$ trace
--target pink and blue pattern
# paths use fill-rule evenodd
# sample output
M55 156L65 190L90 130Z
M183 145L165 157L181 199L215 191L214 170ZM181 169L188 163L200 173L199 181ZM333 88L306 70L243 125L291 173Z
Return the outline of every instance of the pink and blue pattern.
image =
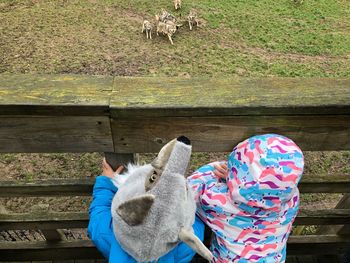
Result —
M265 134L252 137L238 144L228 158L228 174L226 180L218 177L214 174L214 163L201 167L188 178L189 185L194 190L197 203L197 213L204 222L211 228L215 235L210 246L214 256L213 262L227 263L232 262L242 263L249 262L270 263L285 262L286 256L286 243L299 207L299 193L297 185L302 175L304 164L303 154L299 147L290 139L280 135L272 134Z

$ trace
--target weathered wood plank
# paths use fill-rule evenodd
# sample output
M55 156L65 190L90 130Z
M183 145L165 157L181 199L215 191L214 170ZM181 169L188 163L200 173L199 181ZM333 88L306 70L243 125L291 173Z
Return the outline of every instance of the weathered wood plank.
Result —
M87 228L89 217L87 213L79 212L66 212L52 213L43 212L41 213L37 212L35 213L7 214L0 214L0 230L31 229L49 230L54 229L77 228ZM341 225L350 222L350 209L331 209L327 210L300 210L299 214L294 223L294 225Z
M1 260L5 261L32 260L51 260L80 259L103 258L96 249L91 241L87 240L77 240L75 241L61 241L52 243L43 241L31 242L0 242L0 250ZM303 255L342 254L350 243L350 237L326 236L291 236L288 241L287 252L288 255Z
M343 263L346 261L341 260L340 262L339 255L322 255L317 257L317 263Z
M310 235L305 236L290 236L288 240L287 251L287 255L337 255L344 254L346 250L350 244L350 237L341 237L330 235Z
M74 263L95 263L97 262L93 259L91 260L74 260Z
M311 255L304 255L300 256L293 256L297 259L297 263L318 263L317 260L317 258ZM288 255L287 257L287 261L285 262L289 263L288 259ZM329 262L332 263L334 262Z
M328 226L323 226L318 229L317 233L320 234L337 234L335 233L342 235L350 234L349 222L345 223L347 225L343 226L338 225ZM335 208L336 209L349 209L350 207L350 193L346 193L338 203Z
M12 115L48 115L52 116L83 115L91 116L100 115L109 115L110 104L112 117L124 118L113 122L117 125L113 130L116 141L115 149L121 153L158 151L164 142L181 133L198 130L197 137L203 136L203 140L193 137L198 141L194 148L206 151L223 151L230 150L232 144L253 134L269 132L283 133L298 141L305 150L338 150L350 148L349 130L350 98L349 79L280 79L276 78L256 79L196 79L142 78L115 78L112 94L112 78L108 77L64 75L60 76L36 75L16 75L2 74L0 78L0 114L9 118L1 118L0 135L9 135L0 142L0 151L18 152L55 151L47 146L52 143L60 151L65 151L56 145L60 134L35 133L31 140L22 132L18 131L19 127L33 131L43 126L44 129L52 129L52 122L59 124L57 130L69 132L64 128L75 123L70 117L51 118L51 124L47 123L48 118L42 119L37 117L28 119L24 118L14 119ZM127 124L140 134L146 129L147 140L142 140L143 144L138 148L139 141L134 140L132 145L127 141L123 141L125 129L119 129L122 124ZM66 136L67 143L72 147L65 147L66 151L86 151L77 141ZM134 117L152 116L136 127L131 121L140 122ZM113 149L99 149L97 141L87 151L113 151ZM206 139L216 139L217 142L205 147ZM160 116L188 116L188 118L157 118ZM192 116L213 116L213 118L196 118ZM163 129L162 135L155 129ZM15 149L11 151L9 145L14 145ZM84 124L79 131L84 133ZM18 139L10 136L14 132ZM331 138L338 138L338 140L331 142ZM171 131L171 135L163 134ZM34 141L39 143L34 147ZM264 117L260 115L272 115Z
M86 228L88 224L89 217L87 213L81 212L56 212L58 213L50 212L37 212L33 213L29 213L7 214L0 214L0 230L19 229L31 229L50 230L54 229L77 228Z
M39 180L34 180L29 182L19 181L0 181L0 197L12 197L35 196L68 196L87 195L91 195L93 186L95 179L93 178L83 178L79 179L61 179ZM317 176L311 175L304 175L298 187L302 193L344 193L350 191L350 175L321 175Z
M244 115L281 115L300 114L305 115L316 114L350 114L350 79L310 78L195 78L191 79L177 78L126 78L115 78L113 93L111 99L112 117L141 116L221 116Z
M41 231L47 241L59 241L64 239L64 233L62 233L62 230L58 229L41 229Z
M113 142L111 134L110 122L108 117L75 116L77 117L0 117L0 152L80 152L113 151Z
M94 182L96 178L82 178L80 179L60 179L38 180L34 180L29 182L19 181L0 181L0 197L12 197L35 196L68 196L87 195L91 195Z
M0 74L0 114L51 115L61 115L70 113L74 115L91 113L99 114L104 113L109 103L109 97L112 96L111 106L115 109L114 114L123 115L129 111L143 115L182 116L232 115L297 114L350 114L350 104L349 79L311 78L198 78L191 79L175 78L149 78L115 77L113 87L113 78L104 76L67 75ZM89 106L82 111L83 106ZM156 113L153 109L159 109Z
M338 115L332 116L258 116L214 117L179 117L147 118L129 118L114 120L112 118L112 131L114 139L115 151L120 153L139 152L157 152L166 143L173 138L183 134L191 139L194 151L213 152L220 152L231 151L237 143L253 135L265 133L275 133L282 134L291 138L304 150L343 150L350 149L350 116Z
M105 155L106 160L108 164L112 167L113 170L116 170L118 166L123 165L125 168L126 164L127 164L134 161L134 154L132 153L128 153L122 154L110 152L106 152Z
M347 224L341 227L337 233L339 235L350 235L350 226L349 221Z
M288 258L287 263L299 263L297 258L295 257L297 256L292 256Z
M304 175L302 178L301 183L299 183L298 187L301 193L350 193L350 175L326 175L318 174L317 176L313 175Z
M301 209L299 212L297 217L294 223L294 225L329 225L333 225L331 224L337 225L346 224L350 222L350 209L340 209L318 210L305 210Z
M57 260L80 259L98 259L103 258L90 240L79 240L75 241L68 241L48 242L44 241L32 242L0 242L0 250L1 260L8 261L39 260Z
M109 98L112 88L113 78L104 76L70 75L41 75L19 74L0 74L0 115L71 115L75 116L78 115L108 115L109 103Z
M252 135L264 133L279 133L291 137L305 150L345 150L350 149L350 116L284 116L246 117L196 118L120 119L111 121L115 146L115 152L121 153L140 152L157 152L167 141L181 134L185 134L192 139L194 151L230 151L236 143ZM103 151L113 151L113 142L111 136L109 117L36 117L28 118L20 117L12 118L3 116L0 120L0 152L80 152Z
M308 235L304 236L290 236L288 240L287 251L287 255L337 255L344 254L346 250L350 245L350 236L341 237L334 235Z
M350 193L346 194L345 194L343 198L339 202L337 205L337 208L340 209L345 209L343 208L349 209L350 207ZM350 219L345 225L340 228L337 232L338 235L350 235ZM350 251L349 252L350 254Z

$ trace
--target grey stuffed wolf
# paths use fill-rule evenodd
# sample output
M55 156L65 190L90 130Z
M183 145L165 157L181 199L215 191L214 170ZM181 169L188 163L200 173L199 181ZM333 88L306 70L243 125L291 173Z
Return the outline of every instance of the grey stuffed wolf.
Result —
M177 245L180 241L184 242L203 257L210 261L213 257L211 253L195 235L192 227L195 217L196 206L191 189L187 187L185 175L190 160L192 148L188 138L182 136L167 143L160 151L157 157L149 164L141 165L129 165L128 170L124 177L125 181L120 187L113 199L112 205L113 228L116 237L123 248L127 252L139 262L146 262L156 260L167 253Z

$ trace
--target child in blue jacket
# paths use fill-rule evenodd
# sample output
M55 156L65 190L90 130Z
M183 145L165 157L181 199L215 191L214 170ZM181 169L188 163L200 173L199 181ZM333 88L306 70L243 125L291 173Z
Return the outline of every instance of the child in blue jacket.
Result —
M121 166L114 172L104 159L102 164L103 170L102 175L97 177L93 190L93 199L89 211L90 220L88 227L88 234L100 252L108 259L110 263L116 263L137 262L132 257L123 250L114 235L112 224L111 204L114 196L118 190L112 180L114 176L118 176L124 168ZM181 242L172 250L167 254L160 258L157 262L162 263L181 263L190 262L195 253L192 249L185 244ZM204 225L200 219L196 217L193 227L195 234L199 239L203 240L204 236Z

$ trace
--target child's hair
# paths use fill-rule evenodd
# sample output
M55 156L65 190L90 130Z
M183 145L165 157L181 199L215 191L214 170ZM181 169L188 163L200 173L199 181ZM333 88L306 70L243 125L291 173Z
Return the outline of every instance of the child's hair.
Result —
M238 144L228 158L228 174L226 180L214 176L214 163L202 167L188 178L189 185L196 191L197 207L197 213L215 233L211 249L217 262L238 262L238 260L247 260L241 262L259 262L265 260L264 262L284 262L285 258L286 242L291 230L292 224L297 214L299 203L299 192L297 186L303 172L304 160L302 152L298 146L290 139L280 135L272 134L266 134L252 137Z

